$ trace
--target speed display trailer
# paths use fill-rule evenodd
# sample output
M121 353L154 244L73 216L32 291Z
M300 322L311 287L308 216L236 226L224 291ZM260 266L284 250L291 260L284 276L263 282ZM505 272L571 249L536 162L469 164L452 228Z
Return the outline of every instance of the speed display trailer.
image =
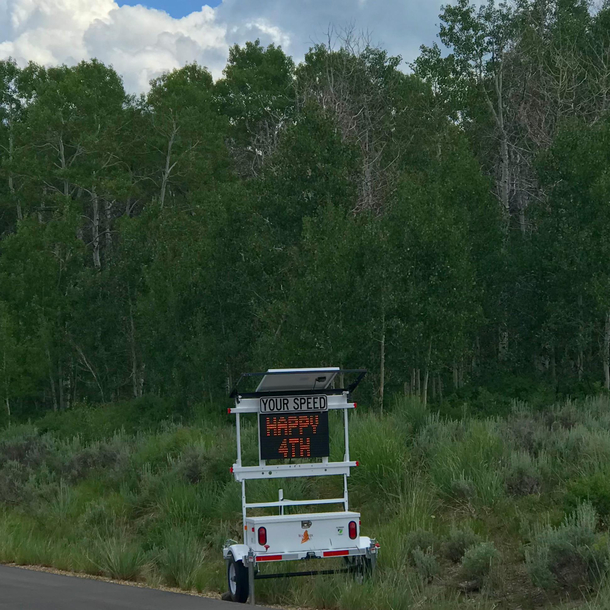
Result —
M348 510L348 479L352 467L358 466L358 462L350 460L348 410L357 408L350 396L367 372L363 370L343 370L332 368L270 369L263 373L243 373L231 395L236 405L228 411L236 416L237 458L231 469L236 481L242 484L242 543L230 540L225 543L222 554L226 562L229 592L233 601L255 603L254 582L258 579L352 572L362 575L374 572L379 546L375 540L360 534L360 513ZM253 503L246 501L246 482L253 480L319 476L341 476L343 480L343 496L339 498L292 500L284 498L280 488L278 500ZM345 562L343 569L310 570L297 572L265 573L260 569L261 563L320 559L343 558ZM241 447L241 415L258 415L259 465L243 465ZM329 410L343 410L344 442L343 461L329 462ZM343 509L338 511L298 513L299 507L333 506ZM348 375L356 378L346 387L334 387ZM253 391L240 390L240 385L260 381ZM259 512L276 508L277 513L272 515L248 514L255 510Z

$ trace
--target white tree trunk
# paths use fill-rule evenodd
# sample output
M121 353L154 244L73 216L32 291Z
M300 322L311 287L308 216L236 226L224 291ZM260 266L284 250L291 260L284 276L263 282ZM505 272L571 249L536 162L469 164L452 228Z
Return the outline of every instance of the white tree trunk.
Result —
M385 347L386 339L385 316L385 310L382 314L382 333L380 351L380 379L379 396L380 406L381 412L383 412L384 402L385 376Z
M59 143L60 163L60 167L64 173L67 169L67 163L65 155L65 149L63 141L63 136L60 136ZM69 183L67 179L63 179L63 193L66 198L70 196L69 187Z
M91 195L92 199L93 219L92 225L93 259L94 267L97 269L101 269L100 240L100 219L99 200L94 187Z
M508 358L509 342L509 334L507 329L504 324L499 331L499 361L504 361Z
M163 208L166 196L167 188L171 174L176 164L171 162L172 158L172 151L176 136L178 132L178 128L174 120L171 136L169 140L168 145L165 163L165 167L162 173L162 180L160 196L160 207Z
M15 200L17 217L19 221L23 220L23 214L20 202L17 200L15 190L14 183L14 179L11 168L9 172L8 178L8 182L9 192L12 198ZM10 127L9 140L9 161L12 165L13 158L14 148L14 138L12 130L12 123Z
M112 220L112 212L113 202L106 201L105 206L105 235L106 253L105 251L106 261L107 261L111 251L112 245L112 234L111 230Z
M431 357L432 341L430 341L429 346L424 377L424 380L422 392L422 401L424 406L427 406L428 396L429 375L430 371Z
M135 325L133 315L133 310L131 297L129 301L130 323L130 346L132 366L132 385L134 398L138 398L142 396L143 380L143 375L138 375L138 364L135 334Z
M8 419L9 426L10 424L11 412L9 395L8 382L8 367L7 362L6 349L3 353L3 363L5 386L5 403Z
M606 390L610 390L610 311L606 313L606 322L604 326L604 350L603 354L604 368L604 379Z

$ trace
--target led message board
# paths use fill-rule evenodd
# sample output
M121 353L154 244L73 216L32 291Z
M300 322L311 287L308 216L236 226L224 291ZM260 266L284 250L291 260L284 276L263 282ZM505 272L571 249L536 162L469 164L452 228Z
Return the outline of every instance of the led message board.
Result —
M259 423L261 460L282 460L300 458L329 457L329 441L328 410L290 410L286 408L284 412L276 413L261 412L259 416ZM290 398L291 404L300 404L299 402L295 403ZM317 399L326 397L315 396Z

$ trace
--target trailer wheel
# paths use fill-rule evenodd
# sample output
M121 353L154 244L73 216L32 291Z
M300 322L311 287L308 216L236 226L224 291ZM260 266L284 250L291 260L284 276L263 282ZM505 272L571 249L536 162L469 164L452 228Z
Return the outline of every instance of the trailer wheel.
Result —
M374 565L372 559L368 557L361 557L361 571L365 579L372 577L374 570Z
M242 561L236 561L230 554L227 566L227 576L229 591L232 602L245 603L249 596L249 589L248 570Z
M354 557L344 558L348 566L356 581L361 584L367 579L371 577L374 569L372 560L370 558L363 556L358 556Z

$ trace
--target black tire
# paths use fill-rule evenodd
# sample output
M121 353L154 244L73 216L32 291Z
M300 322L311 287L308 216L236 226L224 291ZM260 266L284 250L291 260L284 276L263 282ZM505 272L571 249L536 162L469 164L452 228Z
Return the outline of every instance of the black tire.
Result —
M371 578L373 574L373 563L371 558L365 557L361 557L361 570L362 574L365 579Z
M249 587L248 570L242 561L236 561L231 554L227 566L227 580L229 593L233 602L241 603L245 603L249 596Z
M354 557L348 557L344 558L346 563L357 582L361 583L372 576L373 572L373 567L371 559L365 556L356 556Z

